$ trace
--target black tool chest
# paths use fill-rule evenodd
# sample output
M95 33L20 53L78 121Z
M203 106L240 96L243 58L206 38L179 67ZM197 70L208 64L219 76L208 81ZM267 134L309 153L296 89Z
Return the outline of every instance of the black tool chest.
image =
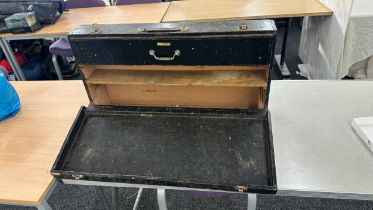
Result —
M276 28L273 21L265 20L247 20L243 21L162 23L158 24L106 25L91 25L81 26L68 35L69 40L84 77L84 84L91 102L90 106L81 108L52 169L52 174L61 179L69 179L168 186L257 193L275 193L277 189L271 130L270 115L267 107L270 82L270 73L276 37Z

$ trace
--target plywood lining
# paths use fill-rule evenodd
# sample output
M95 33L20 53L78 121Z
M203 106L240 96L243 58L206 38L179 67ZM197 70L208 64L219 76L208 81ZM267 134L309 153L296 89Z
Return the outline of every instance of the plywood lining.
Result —
M266 87L267 83L266 72L261 70L253 71L179 71L175 72L165 71L128 71L104 70L96 69L94 73L90 74L87 78L87 84L112 84L135 85L147 85L170 86L199 86L232 87Z
M95 90L91 92L93 103L97 105L111 105L134 106L147 106L170 107L182 107L205 108L220 108L243 109L260 109L264 108L261 94L263 89L261 88L233 87L204 87L182 86L171 87L167 86L141 85L128 85L106 84L101 84L97 85L89 85L89 87ZM101 92L96 90L107 90L106 92ZM105 101L101 99L105 97Z
M81 66L85 81L90 97L92 103L96 105L144 106L177 107L210 108L251 109L261 109L265 108L266 93L269 67L261 66L256 68L248 66L236 66L214 67L208 66L194 68L193 66L169 66L138 66L141 68L136 68L132 66L120 66L91 65L87 66Z
M95 104L109 105L112 104L110 99L105 85L90 85L88 84L87 86L90 93L90 97L91 99L94 103Z

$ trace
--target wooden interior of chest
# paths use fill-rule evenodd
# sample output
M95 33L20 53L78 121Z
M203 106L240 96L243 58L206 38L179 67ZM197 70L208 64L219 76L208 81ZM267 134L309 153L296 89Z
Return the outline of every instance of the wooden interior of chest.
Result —
M128 66L106 65L83 65L81 68L88 94L92 103L96 105L144 106L171 107L214 108L243 109L264 109L267 98L267 91L269 71L269 67L264 65L262 66Z

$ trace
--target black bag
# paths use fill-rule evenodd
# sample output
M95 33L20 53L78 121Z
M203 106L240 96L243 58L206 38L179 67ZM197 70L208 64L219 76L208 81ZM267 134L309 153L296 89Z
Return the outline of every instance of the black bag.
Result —
M0 0L0 22L3 22L5 18L16 13L30 12L34 11L38 20L39 24L54 24L63 12L64 8L64 4L63 0Z

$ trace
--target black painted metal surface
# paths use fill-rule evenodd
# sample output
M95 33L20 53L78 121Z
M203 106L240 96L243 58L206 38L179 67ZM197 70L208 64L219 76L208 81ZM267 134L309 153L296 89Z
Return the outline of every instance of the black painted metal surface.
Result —
M75 56L79 64L126 65L270 65L275 42L276 28L273 21L261 20L262 21L248 20L245 21L192 22L149 24L107 25L87 25L79 27L73 32L68 35ZM154 50L155 56L172 58L175 54L174 60L157 60L154 56L149 53ZM177 49L181 54L175 55Z
M52 170L53 174L57 175L61 178L99 181L187 187L231 191L240 191L258 193L275 193L277 189L274 163L272 139L268 111L256 112L233 110L173 109L159 108L155 109L145 108L93 107L83 108L69 134Z

